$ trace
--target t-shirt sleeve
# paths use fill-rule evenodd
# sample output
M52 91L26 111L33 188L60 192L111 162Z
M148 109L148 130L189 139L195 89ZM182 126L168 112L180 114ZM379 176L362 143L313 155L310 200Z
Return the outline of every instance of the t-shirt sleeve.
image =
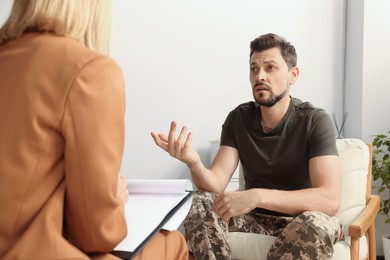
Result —
M317 109L319 110L314 110L309 120L308 127L308 133L309 155L310 159L318 156L329 155L338 155L336 144L336 132L332 121L328 113L321 109Z
M230 146L236 148L237 148L236 139L235 141L234 132L234 123L236 116L236 110L234 110L229 113L222 126L220 145L226 146Z

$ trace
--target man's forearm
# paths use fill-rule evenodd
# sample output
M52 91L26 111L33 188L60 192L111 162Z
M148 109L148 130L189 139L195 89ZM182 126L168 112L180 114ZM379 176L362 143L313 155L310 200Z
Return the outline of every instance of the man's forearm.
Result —
M217 177L217 175L210 170L205 167L201 161L200 161L194 165L193 164L190 168L190 165L189 168L191 172L193 182L194 182L198 189L219 194L223 192L225 188Z
M292 215L296 215L306 211L320 211L330 215L336 215L340 201L337 195L331 196L329 192L321 188L310 188L306 189L293 191L272 190L262 189L256 189L256 195L257 207L263 208Z

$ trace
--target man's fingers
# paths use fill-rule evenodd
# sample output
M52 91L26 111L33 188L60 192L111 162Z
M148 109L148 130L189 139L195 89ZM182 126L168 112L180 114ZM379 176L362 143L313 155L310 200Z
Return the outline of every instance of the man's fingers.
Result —
M190 132L190 134L189 132L186 140L184 144L184 148L191 147L192 143L193 134Z
M229 200L226 198L228 198L226 194L222 194L218 196L217 196L213 203L212 207L212 211L213 211L219 216L227 223L229 223L230 218L234 215L232 213L232 209L230 206Z
M170 130L168 136L168 153L172 156L174 157L175 155L175 150L176 132L176 122L174 121L171 122Z
M160 138L156 133L152 132L151 131L151 135L153 139L156 144L156 145L160 146L161 141Z
M181 147L182 145L182 144L185 138L187 132L187 128L185 127L183 127L179 135L177 141L177 145L178 143Z
M167 139L165 135L161 134L157 134L153 132L151 132L152 137L157 146L158 146L163 149L163 150L168 151L168 145L166 139Z
M222 206L218 205L213 211L218 215L219 215L227 224L231 216L231 213L229 207L225 207L223 204ZM217 207L220 206L219 208Z
M222 207L220 210L220 214L219 214L223 220L227 223L228 223L230 218L232 215L231 209L228 207Z
M176 157L177 157L181 158L181 154L184 140L185 140L186 135L187 131L187 128L185 127L183 127L176 141L175 142L175 153Z
M224 217L223 219L228 225L229 223L230 217Z
M159 135L158 133L158 138L162 141L166 143L168 142L168 138L167 135L160 133Z
M221 196L217 196L213 203L212 208L212 210L218 214L222 217L222 216L224 212L223 213L223 208L225 204L222 200L222 196L220 195Z
M177 125L175 121L172 121L170 127L168 135L160 133L150 132L153 138L156 145L165 150L169 155L182 161L183 161L182 154L182 149L191 148L192 137L189 133L187 137L188 127L183 127L180 132L178 137L176 139L176 133Z

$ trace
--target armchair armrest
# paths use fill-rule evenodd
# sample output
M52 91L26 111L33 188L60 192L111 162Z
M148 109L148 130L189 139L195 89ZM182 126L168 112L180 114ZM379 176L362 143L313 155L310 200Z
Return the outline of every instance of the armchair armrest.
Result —
M366 207L359 216L349 227L349 234L351 238L351 245L350 250L351 256L351 260L356 260L360 259L359 252L359 238L364 235L368 232L368 237L369 237L368 241L369 253L368 259L376 259L376 250L375 227L375 219L378 213L379 208L380 204L380 197L377 195L370 195L368 199Z
M374 222L379 210L380 202L380 197L377 195L370 195L366 207L359 216L349 227L349 235L352 237L360 237L366 233L373 222Z

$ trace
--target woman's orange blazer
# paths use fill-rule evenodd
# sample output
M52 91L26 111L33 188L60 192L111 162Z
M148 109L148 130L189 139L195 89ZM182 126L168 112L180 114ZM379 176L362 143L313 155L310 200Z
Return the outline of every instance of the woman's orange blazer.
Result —
M117 188L124 142L124 113L125 109L124 78L119 66L110 58L87 49L72 39L39 33L27 33L21 37L0 45L0 259L88 259L96 257L105 259L114 257L104 253L111 251L126 235L126 226L123 205L117 194Z

